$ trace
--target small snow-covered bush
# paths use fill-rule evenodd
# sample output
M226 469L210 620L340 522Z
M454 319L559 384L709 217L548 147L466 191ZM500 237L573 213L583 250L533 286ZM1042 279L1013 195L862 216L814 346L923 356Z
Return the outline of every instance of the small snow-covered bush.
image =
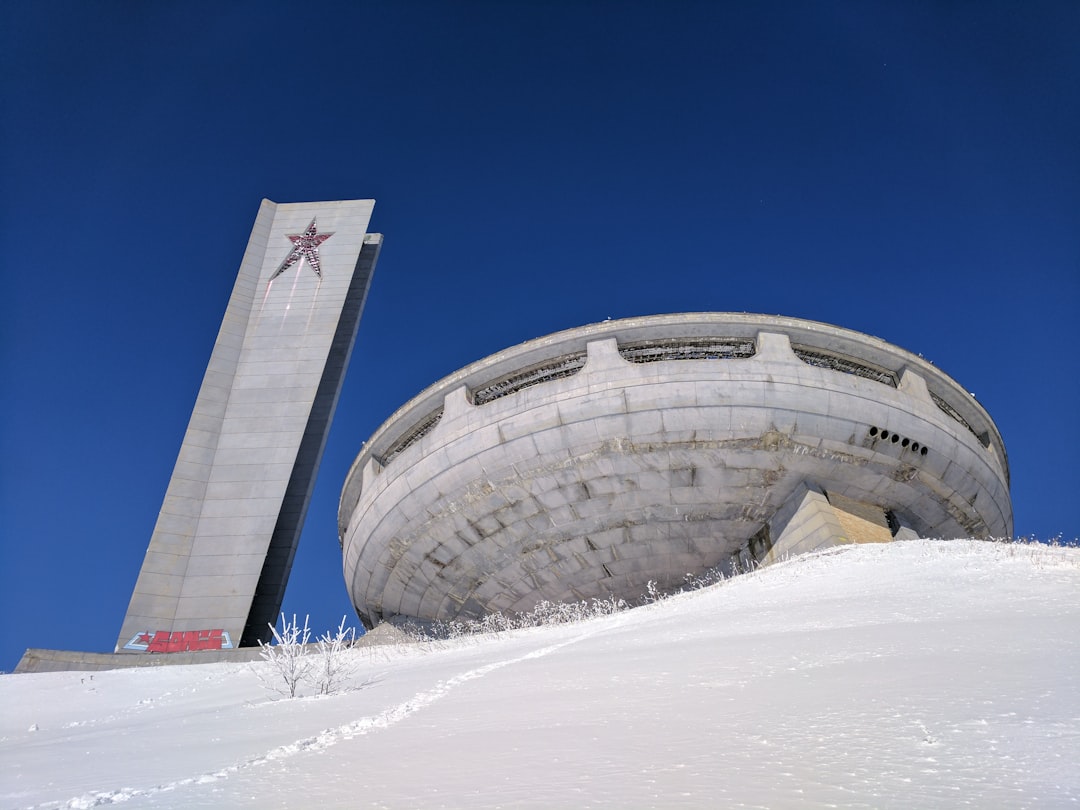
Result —
M346 653L355 641L355 629L345 627L346 618L344 615L335 633L328 631L318 638L317 643L316 664L313 670L314 679L318 693L324 695L329 695L341 690L351 676L355 674L356 664Z
M303 627L299 624L295 613L289 622L282 612L281 617L282 628L280 632L275 626L270 625L275 644L259 642L261 659L270 665L271 674L267 676L257 671L265 687L292 698L296 696L299 684L309 676L313 663L306 648L310 635L307 615Z
M281 613L281 631L271 625L274 644L260 644L260 656L269 667L255 667L255 673L265 688L290 698L297 697L302 683L310 684L316 694L327 695L342 691L356 671L356 660L349 652L355 640L355 629L345 627L347 617L343 617L336 631L327 631L312 644L308 643L311 635L308 615L301 627L295 614L290 621Z

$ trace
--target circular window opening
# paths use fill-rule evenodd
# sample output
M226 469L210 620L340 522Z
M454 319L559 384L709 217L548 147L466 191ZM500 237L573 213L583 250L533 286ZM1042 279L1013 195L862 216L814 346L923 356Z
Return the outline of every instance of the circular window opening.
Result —
M882 430L881 433L881 438L884 439L888 439L889 437L889 432L886 430Z
M891 437L891 442L894 443L894 444L898 442L900 438L899 435L894 433Z
M878 428L876 426L872 426L869 430L869 435L872 436L876 436L878 432Z
M908 447L910 442L908 438L904 438L901 443L902 447L906 448L907 447Z
M926 456L928 452L928 448L924 446L923 446L920 451L922 456Z
M918 442L913 442L911 446L913 452L918 452L920 448L920 446Z

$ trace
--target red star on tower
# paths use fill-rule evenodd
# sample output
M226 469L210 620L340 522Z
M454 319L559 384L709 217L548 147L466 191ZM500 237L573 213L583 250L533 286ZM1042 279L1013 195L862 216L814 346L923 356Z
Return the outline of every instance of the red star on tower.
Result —
M318 249L321 244L332 236L334 232L322 234L317 233L316 221L314 218L302 234L288 235L288 239L293 243L293 248L270 279L271 281L297 262L305 259L317 276L321 279L321 267Z

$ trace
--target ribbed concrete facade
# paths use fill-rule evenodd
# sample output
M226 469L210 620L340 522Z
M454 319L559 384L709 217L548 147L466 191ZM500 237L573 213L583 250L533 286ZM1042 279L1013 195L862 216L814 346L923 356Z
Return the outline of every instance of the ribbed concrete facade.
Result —
M269 635L267 623L276 619L381 242L379 234L367 234L373 200L278 205L265 200L261 206L117 642L117 650L179 651L247 645Z
M731 313L689 313L605 322L540 338L488 357L436 383L400 409L369 439L345 482L339 515L345 578L358 613L368 626L391 618L445 619L530 609L538 600L575 600L612 594L634 600L652 579L662 587L675 587L688 574L753 558L764 560L840 542L872 542L907 536L980 537L1012 535L1012 518L1005 447L988 414L963 387L922 359L876 338L833 326L791 318Z

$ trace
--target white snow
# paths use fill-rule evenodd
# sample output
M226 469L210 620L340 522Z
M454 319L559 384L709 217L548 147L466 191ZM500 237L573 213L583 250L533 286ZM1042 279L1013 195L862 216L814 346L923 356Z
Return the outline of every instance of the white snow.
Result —
M786 562L699 592L590 622L433 644L360 649L351 692L287 700L262 688L251 666L230 664L0 677L0 807L255 807L492 808L609 807L1080 808L1080 549L983 543L917 541L843 548Z

